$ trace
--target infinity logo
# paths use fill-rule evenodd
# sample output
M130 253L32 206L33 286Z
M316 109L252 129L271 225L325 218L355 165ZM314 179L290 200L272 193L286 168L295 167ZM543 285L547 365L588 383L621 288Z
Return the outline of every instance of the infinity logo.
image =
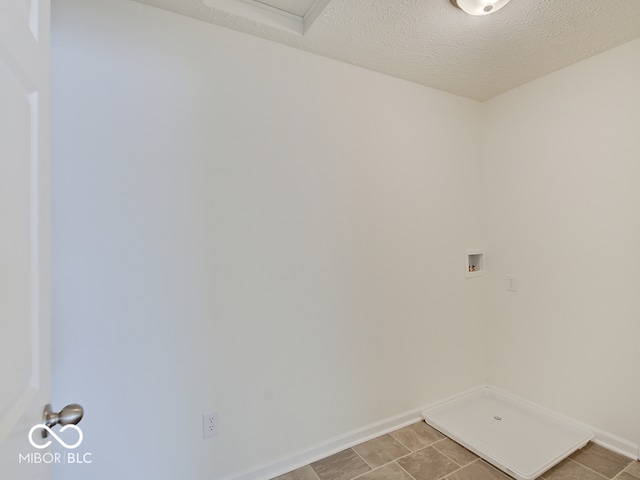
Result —
M83 435L82 431L78 426L71 424L66 425L59 429L61 433L68 429L72 429L77 431L79 437L76 443L70 445L66 443L53 431L45 424L36 424L29 430L29 441L34 448L41 449L47 448L52 442L52 439L43 444L37 444L33 439L33 433L39 429L45 429L51 436L55 438L58 443L65 448L69 449L73 449L79 446L83 440Z

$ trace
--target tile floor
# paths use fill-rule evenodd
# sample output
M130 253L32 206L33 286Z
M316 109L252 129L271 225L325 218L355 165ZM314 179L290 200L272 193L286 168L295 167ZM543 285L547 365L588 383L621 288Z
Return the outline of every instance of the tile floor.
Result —
M493 480L507 480L511 478L423 422L419 422L353 447L281 476L276 480ZM545 473L539 480L640 480L640 463L590 442L587 446Z

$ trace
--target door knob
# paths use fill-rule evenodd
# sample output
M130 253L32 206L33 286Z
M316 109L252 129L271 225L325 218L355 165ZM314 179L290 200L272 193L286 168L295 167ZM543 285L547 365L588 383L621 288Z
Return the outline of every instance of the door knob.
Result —
M50 404L46 404L44 408L43 415L44 423L50 428L57 424L64 425L74 424L75 425L79 423L83 417L84 411L82 406L78 404L71 404L66 406L58 413L53 412ZM43 429L42 432L42 437L46 438L48 434L47 430Z

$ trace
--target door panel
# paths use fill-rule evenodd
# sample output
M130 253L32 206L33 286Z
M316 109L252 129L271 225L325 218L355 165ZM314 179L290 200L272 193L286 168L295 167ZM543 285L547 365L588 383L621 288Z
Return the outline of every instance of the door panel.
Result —
M0 0L0 470L6 478L42 479L49 478L47 465L21 461L19 455L34 451L28 441L29 428L41 421L42 409L50 398L49 268L49 3L37 0Z

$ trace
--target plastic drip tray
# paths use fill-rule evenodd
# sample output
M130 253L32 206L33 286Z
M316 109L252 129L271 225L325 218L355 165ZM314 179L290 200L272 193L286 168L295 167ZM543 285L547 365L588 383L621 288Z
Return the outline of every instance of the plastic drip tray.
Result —
M593 437L593 433L555 414L492 388L486 387L427 409L422 414L426 422L452 439L503 471L519 480L533 480L577 450L585 446Z

